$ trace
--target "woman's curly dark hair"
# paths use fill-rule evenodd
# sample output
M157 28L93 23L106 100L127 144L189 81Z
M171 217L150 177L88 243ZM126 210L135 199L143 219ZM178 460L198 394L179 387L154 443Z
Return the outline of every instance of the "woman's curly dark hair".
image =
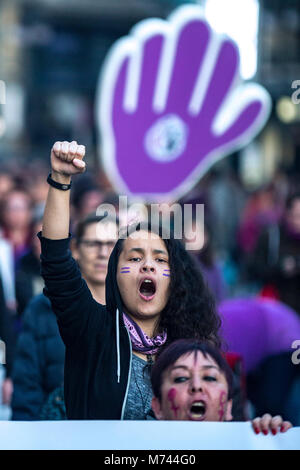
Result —
M129 234L135 231L143 230L157 234L163 239L169 254L170 274L170 295L166 306L161 313L159 323L157 326L158 331L167 330L167 341L165 346L177 339L191 338L204 341L207 340L212 342L215 346L220 347L222 343L219 334L219 330L221 325L221 321L216 309L214 299L205 282L201 272L194 260L185 249L181 241L174 238L174 234L169 230L170 236L165 237L163 228L161 225L157 227L145 222L134 226L133 230L127 229ZM124 240L119 240L117 250L119 255L122 250Z

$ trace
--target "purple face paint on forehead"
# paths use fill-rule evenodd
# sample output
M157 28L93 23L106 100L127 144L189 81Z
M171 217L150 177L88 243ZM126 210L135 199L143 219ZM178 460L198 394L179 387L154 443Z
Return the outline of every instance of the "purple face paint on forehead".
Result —
M198 351L195 350L194 353L194 366L196 366L197 362L198 355Z

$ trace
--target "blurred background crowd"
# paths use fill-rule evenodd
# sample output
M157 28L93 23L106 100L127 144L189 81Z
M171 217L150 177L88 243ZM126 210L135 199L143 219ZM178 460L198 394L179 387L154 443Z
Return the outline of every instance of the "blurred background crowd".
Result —
M6 347L6 361L0 397L2 402L1 419L62 419L65 414L52 415L41 410L53 391L58 405L64 403L56 388L62 383L64 350L61 342L57 348L57 327L46 320L38 331L39 308L46 314L50 309L47 299L41 300L43 282L40 273L40 248L36 234L41 228L43 210L48 188L46 181L49 170L49 152L55 140L76 140L87 147L87 174L75 177L72 190L72 224L75 233L79 223L103 202L113 204L118 211L118 195L102 170L94 119L94 97L101 64L111 44L120 37L126 35L134 24L146 17L166 17L175 7L186 2L175 0L32 0L0 0L0 79L5 85L5 100L1 99L0 114L0 336ZM300 90L297 97L297 78L300 86L300 6L298 0L240 0L236 2L226 0L227 16L222 13L223 22L238 21L239 4L243 4L243 12L257 11L258 15L248 15L248 24L254 21L248 48L249 66L244 76L265 86L272 98L273 105L271 117L260 135L244 149L216 164L179 203L205 204L205 245L194 253L224 318L224 337L228 345L231 366L239 368L239 380L244 396L244 415L248 417L263 412L278 413L300 426L300 365L292 361L292 342L300 338ZM220 13L216 0L197 2L203 5L217 29ZM34 386L36 381L43 392L40 396ZM241 48L246 43L240 27Z

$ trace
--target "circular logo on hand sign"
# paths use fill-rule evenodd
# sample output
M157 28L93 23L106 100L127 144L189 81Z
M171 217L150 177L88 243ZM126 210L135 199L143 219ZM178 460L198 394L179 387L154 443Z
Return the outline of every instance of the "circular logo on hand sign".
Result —
M213 31L204 17L201 7L196 5L185 5L176 9L167 20L153 19L143 20L134 27L128 36L117 41L109 52L104 64L99 82L96 103L96 119L102 146L100 153L105 171L117 192L137 197L149 202L175 201L189 191L215 162L249 143L265 124L271 109L271 100L266 90L258 84L241 82L239 70L240 65L238 48L232 40Z
M171 161L179 157L185 150L187 142L187 134L188 132L187 127L181 119L175 115L167 115L158 119L146 133L144 144L146 153L154 160L165 162Z

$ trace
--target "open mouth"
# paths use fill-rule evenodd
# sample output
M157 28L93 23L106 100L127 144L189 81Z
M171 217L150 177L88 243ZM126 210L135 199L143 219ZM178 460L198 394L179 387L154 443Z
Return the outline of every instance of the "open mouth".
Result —
M202 401L197 401L192 404L190 408L190 415L191 419L194 419L199 420L204 419L204 417L206 410L206 404Z
M139 289L140 296L145 300L151 300L154 296L156 292L156 286L153 280L151 279L144 279L141 283Z

